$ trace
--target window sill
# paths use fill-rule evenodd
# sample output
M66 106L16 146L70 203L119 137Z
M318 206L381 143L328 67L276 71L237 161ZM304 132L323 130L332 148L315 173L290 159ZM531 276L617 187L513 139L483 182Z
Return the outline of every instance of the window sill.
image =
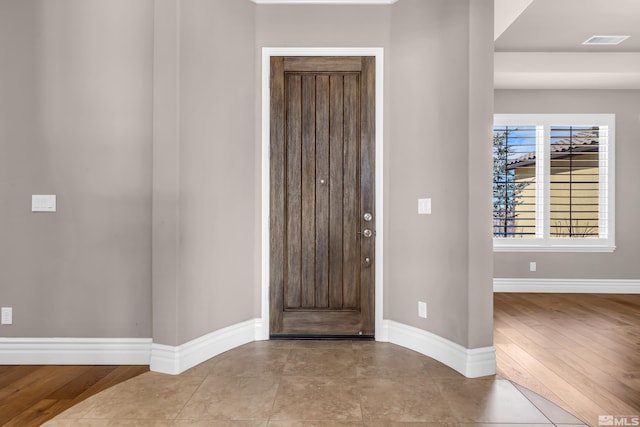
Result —
M600 245L581 245L577 244L573 245L517 245L511 244L507 245L503 244L496 245L495 241L493 247L493 252L526 252L575 253L613 253L617 249L615 245L602 244Z

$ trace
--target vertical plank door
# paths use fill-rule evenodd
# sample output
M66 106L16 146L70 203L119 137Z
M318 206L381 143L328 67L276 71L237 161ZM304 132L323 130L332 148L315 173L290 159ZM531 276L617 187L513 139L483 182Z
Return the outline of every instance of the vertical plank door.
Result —
M272 337L365 336L374 336L375 174L374 156L375 140L375 61L373 57L271 57L270 200L270 330Z

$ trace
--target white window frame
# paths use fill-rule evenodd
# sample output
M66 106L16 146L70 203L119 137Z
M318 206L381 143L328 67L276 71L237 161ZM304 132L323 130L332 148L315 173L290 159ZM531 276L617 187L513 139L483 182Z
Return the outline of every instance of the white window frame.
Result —
M536 168L536 238L493 238L493 252L613 252L615 248L615 114L494 114L494 126L536 126L537 142L537 155ZM551 238L549 221L550 213L549 203L550 195L549 185L550 177L550 126L598 126L607 128L606 135L600 135L601 143L599 151L600 163L605 162L605 167L600 166L599 197L600 238Z

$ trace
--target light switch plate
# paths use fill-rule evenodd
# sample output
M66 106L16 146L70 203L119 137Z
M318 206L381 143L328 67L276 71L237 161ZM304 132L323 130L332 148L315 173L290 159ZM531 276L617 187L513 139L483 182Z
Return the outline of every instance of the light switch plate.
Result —
M57 199L56 195L32 195L32 212L56 212L57 206Z
M12 307L2 307L1 310L1 319L0 323L3 325L11 325L12 323Z
M426 302L419 301L418 304L418 316L422 318L427 318L427 306Z
M431 199L429 198L426 198L422 199L418 199L418 214L431 214Z

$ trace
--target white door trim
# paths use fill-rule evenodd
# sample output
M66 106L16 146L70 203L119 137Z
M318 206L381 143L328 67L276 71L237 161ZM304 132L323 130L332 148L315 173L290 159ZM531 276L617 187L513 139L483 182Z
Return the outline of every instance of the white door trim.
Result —
M250 0L254 3L261 5L284 4L300 4L307 5L311 4L316 5L381 5L393 4L399 0Z
M270 56L372 56L376 57L375 105L376 113L375 162L376 230L375 269L375 337L379 342L388 340L383 333L383 197L383 69L384 65L383 48L311 48L263 47L262 52L262 246L262 302L261 306L262 333L255 339L262 340L269 340L269 282L270 274L269 270L270 240L269 222L270 192L270 97Z

